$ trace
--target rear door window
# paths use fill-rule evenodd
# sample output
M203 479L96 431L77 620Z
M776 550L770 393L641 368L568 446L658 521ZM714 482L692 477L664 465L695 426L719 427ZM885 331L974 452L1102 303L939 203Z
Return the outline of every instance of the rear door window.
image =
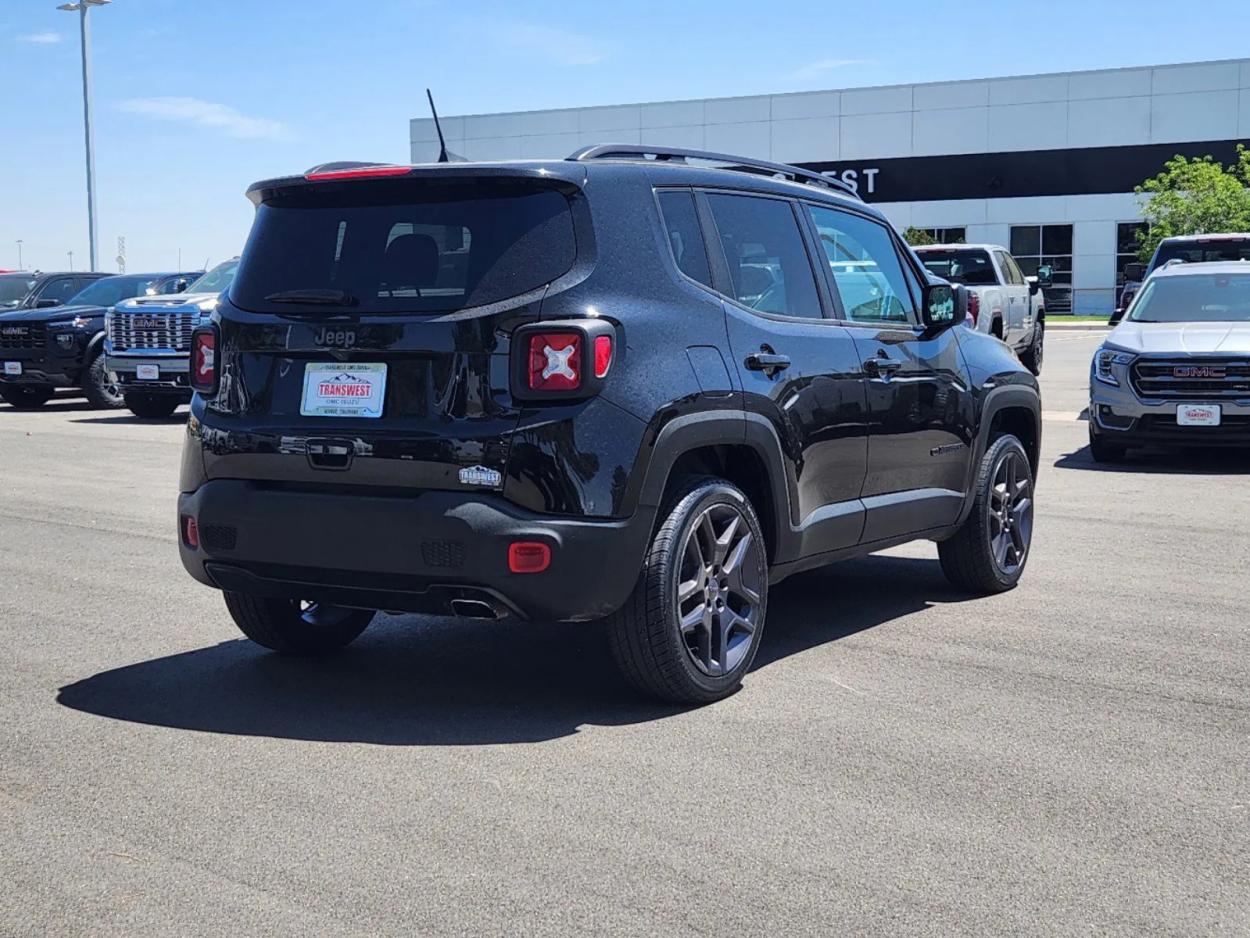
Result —
M360 311L437 313L490 304L535 290L568 272L576 258L576 241L569 201L560 191L526 182L476 179L464 182L403 181L302 187L281 192L261 203L230 294L232 301L244 308L287 313L300 305L299 297L317 294L327 309L340 304Z
M805 318L822 318L823 314L809 257L790 201L710 192L707 196L730 275L732 298L744 306L766 313Z
M679 269L688 277L706 286L712 286L712 279L693 194L690 190L660 190L658 197L663 222L672 255Z

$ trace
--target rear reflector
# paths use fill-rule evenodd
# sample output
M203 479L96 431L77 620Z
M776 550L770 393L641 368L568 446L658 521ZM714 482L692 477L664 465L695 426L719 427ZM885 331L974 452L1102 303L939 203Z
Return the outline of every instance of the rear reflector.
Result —
M406 166L386 166L382 167L371 167L306 174L305 179L309 181L326 181L364 178L387 177L407 175L411 172L411 168Z
M528 387L532 390L545 391L576 391L581 384L582 350L583 335L579 332L546 332L529 335Z
M190 516L182 516L181 521L181 531L183 543L189 548L193 550L198 550L200 545L198 526L196 519Z
M967 298L967 313L971 320L975 327L979 314L979 306L980 302L979 297L976 293L969 291Z
M612 338L608 335L599 335L594 338L594 361L595 377L600 378L606 377L612 361Z
M549 567L551 559L551 550L547 544L540 542L514 542L509 546L508 559L510 571L515 574L537 573L545 571Z

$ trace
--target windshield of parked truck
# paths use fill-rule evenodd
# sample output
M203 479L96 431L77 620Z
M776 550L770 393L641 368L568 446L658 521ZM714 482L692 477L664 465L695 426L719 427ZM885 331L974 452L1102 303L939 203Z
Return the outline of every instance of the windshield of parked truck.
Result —
M1161 276L1148 280L1130 310L1128 321L1146 323L1235 322L1250 322L1250 271L1243 273L1190 274L1175 276Z
M1250 260L1250 238L1229 238L1169 243L1161 244L1154 260L1153 269L1157 269L1170 261L1178 260L1187 263L1245 260Z
M143 295L155 278L138 276L119 276L102 278L93 282L67 301L67 306L113 306L125 299Z
M189 294L208 293L220 293L228 289L233 280L240 261L236 258L221 263L190 284L185 292Z
M923 264L930 272L949 281L971 286L994 285L999 282L989 252L982 250L925 250L917 253Z
M34 286L36 278L24 275L9 275L0 277L0 309L17 307Z

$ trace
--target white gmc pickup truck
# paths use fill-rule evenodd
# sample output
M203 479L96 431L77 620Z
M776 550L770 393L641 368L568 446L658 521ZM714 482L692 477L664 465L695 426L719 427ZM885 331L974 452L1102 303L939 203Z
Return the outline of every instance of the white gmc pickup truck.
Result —
M987 244L942 244L919 246L914 249L922 262L932 273L951 282L966 285L968 293L969 326L981 332L997 336L1014 349L1021 360L1035 375L1040 373L1043 356L1045 317L1043 288L1050 285L1050 268L1040 267L1038 277L1025 277L1013 257L1002 246Z

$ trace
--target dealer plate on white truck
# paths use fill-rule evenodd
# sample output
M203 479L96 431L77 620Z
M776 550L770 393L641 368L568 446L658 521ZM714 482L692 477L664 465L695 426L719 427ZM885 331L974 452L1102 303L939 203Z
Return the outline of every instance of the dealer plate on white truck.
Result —
M1221 422L1221 405L1213 405L1183 404L1177 406L1176 418L1178 426L1203 426L1212 427L1219 426Z
M12 376L20 376L22 373L22 362L4 362L4 374Z
M138 380L159 380L160 374L160 370L159 365L151 364L140 364L136 366L136 376Z
M300 414L304 416L378 418L382 416L387 368L386 363L352 364L330 363L306 363Z

